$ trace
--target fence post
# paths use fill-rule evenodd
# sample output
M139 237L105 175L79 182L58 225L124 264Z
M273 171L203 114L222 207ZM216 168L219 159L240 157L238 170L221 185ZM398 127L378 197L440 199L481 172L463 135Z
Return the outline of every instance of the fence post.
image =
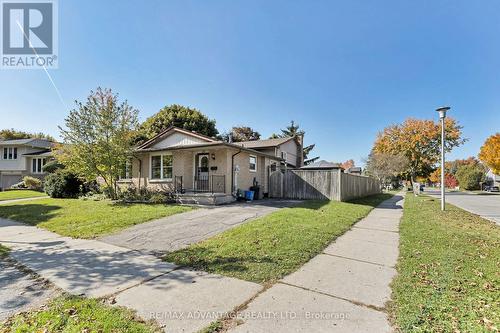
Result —
M342 201L342 170L338 169L338 201Z

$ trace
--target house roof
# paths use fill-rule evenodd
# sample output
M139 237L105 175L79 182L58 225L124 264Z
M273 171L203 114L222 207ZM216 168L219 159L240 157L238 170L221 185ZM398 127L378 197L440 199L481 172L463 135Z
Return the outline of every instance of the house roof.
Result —
M257 140L249 141L237 142L234 144L240 145L246 148L260 148L275 147L280 145L293 139L295 138L293 137L286 137L284 138L277 138L273 139Z
M302 167L299 169L310 169L308 170L315 169L338 169L342 168L340 164L341 163L336 163L330 162L323 160L319 160L321 161L318 161Z
M29 153L23 154L23 156L52 156L52 151L48 149L46 149L41 151Z
M170 126L165 129L152 138L150 139L138 146L138 148L146 148L157 142L160 139L162 139L176 132L182 133L199 139L204 140L207 142L214 142L218 141L214 138L209 137L202 134L177 127L173 126Z
M35 138L29 138L27 139L22 139L4 140L0 140L0 145L25 145L38 148L51 148L54 144L54 143L50 141L45 139Z
M155 152L162 151L183 150L197 148L201 148L226 147L244 151L257 155L264 156L271 158L278 161L283 161L283 159L275 156L257 151L252 149L246 148L236 144L219 141L210 142L197 144L184 145L180 145L164 148L137 148L135 151L139 153L142 152Z

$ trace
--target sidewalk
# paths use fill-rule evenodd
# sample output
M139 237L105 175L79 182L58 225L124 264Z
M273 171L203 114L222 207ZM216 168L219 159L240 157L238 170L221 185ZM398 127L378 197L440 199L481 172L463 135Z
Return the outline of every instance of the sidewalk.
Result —
M259 295L239 314L244 323L229 331L232 332L390 332L391 328L385 310L385 304L390 298L391 292L389 285L396 273L394 266L397 262L399 238L398 227L402 212L402 195L397 195L375 208L368 216L359 222L350 230L325 249L322 253L311 260L301 268Z
M154 319L168 332L195 332L209 325L214 319L206 314L228 312L247 301L262 289L261 285L217 275L180 268L173 264L164 262L155 257L120 247L93 240L72 239L32 226L3 219L0 219L0 243L10 248L10 257L22 264L68 293L93 297L114 297L117 304L134 309L143 319ZM205 316L200 318L197 314Z
M41 197L24 198L16 199L4 200L0 201L0 205L5 204L18 203L16 202L28 201L35 200L51 198L48 196L43 196Z

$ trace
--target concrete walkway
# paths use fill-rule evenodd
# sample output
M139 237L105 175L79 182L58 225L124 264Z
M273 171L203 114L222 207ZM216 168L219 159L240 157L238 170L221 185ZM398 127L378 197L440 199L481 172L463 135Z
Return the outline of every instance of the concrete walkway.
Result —
M301 268L256 297L246 308L239 313L239 318L244 323L233 328L230 332L362 332L390 332L391 328L385 311L385 304L390 298L391 292L389 285L396 273L394 266L397 262L399 238L398 227L402 212L402 195L397 195L381 204L350 230L325 249L322 253L311 260Z
M93 240L82 240L63 237L45 230L0 218L0 243L10 248L10 257L38 274L66 292L94 297L114 297L117 304L126 306L135 310L145 319L156 319L166 332L195 332L209 325L217 313L229 312L248 300L261 290L261 286L257 284L217 275L180 268L174 264L163 262L154 256Z
M0 205L4 204L19 203L17 202L27 201L43 199L51 198L48 196L41 196L41 197L23 198L18 199L4 200L0 201Z
M58 290L36 275L28 272L22 267L11 259L0 257L0 322L6 319L12 315L19 312L37 308L45 303L49 299L58 295Z
M195 210L140 224L114 234L102 237L98 240L108 243L147 253L158 255L184 248L192 244L216 235L226 230L286 207L290 207L301 202L297 200L270 200L259 200L248 203L239 203L209 208L200 208Z

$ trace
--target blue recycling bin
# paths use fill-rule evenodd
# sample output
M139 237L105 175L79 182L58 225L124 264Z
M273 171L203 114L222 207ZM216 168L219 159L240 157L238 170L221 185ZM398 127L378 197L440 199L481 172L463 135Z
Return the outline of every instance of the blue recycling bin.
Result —
M252 201L254 197L254 191L245 191L245 199L249 201Z

